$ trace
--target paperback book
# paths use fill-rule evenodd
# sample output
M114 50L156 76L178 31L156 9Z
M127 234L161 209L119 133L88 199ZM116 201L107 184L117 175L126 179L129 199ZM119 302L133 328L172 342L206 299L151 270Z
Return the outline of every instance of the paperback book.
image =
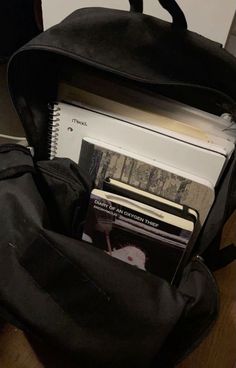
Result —
M194 178L178 170L153 160L149 160L103 142L100 142L90 138L84 138L82 144L79 162L79 166L88 172L96 188L102 189L107 178L110 178L129 185L152 195L160 196L177 204L184 205L195 210L198 213L200 224L202 226L212 205L214 200L214 190L211 185L199 178Z
M91 194L87 217L85 225L82 239L101 249L108 254L120 260L128 263L141 269L155 274L165 279L170 282L173 282L177 271L181 266L181 261L191 241L194 229L194 222L138 202L127 198L100 190L94 189Z

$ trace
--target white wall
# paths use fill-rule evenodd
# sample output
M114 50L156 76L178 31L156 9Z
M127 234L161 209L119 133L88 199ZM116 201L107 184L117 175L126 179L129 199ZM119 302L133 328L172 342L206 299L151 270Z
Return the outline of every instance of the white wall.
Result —
M192 30L220 43L225 44L236 8L236 0L177 0L183 10L186 16L190 30ZM129 4L128 0L42 0L44 23L45 29L59 22L66 16L76 9L91 6L100 6L128 10L129 8ZM159 5L158 0L144 0L144 12L166 20L170 20L169 14Z

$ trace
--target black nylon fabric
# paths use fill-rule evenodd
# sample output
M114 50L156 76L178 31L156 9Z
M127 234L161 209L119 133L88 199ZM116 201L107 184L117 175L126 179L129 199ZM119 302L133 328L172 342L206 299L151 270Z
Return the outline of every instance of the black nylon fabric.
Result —
M181 9L175 0L159 0L160 5L161 4L163 8L169 12L172 17L173 24L172 25L173 27L183 29L187 29L187 22L183 13ZM143 0L129 0L130 4L130 10L142 13L143 11Z
M68 159L64 159L64 164L61 166L61 160L55 158L52 162L48 161L41 161L37 162L37 177L38 187L45 203L47 203L47 208L52 220L51 224L53 229L58 232L78 238L81 236L81 227L77 225L82 222L84 216L87 210L91 188L91 181L87 174L78 169L77 165Z
M133 11L142 13L143 11L143 0L129 0L130 6L130 11Z
M44 48L48 46L50 50L59 53L64 51L73 57L81 57L83 61L99 67L103 67L119 73L148 82L159 84L174 83L179 84L183 83L214 88L234 96L233 83L230 79L231 71L235 71L234 57L229 54L216 43L190 31L181 31L173 30L171 24L148 15L104 8L86 8L77 10L60 23L35 38L20 51L32 48ZM219 85L219 70L224 74L220 76L221 83ZM221 67L227 64L227 71Z
M195 261L192 265L189 265L185 271L188 277L183 276L182 281L179 288L182 292L192 296L191 312L187 309L183 318L180 319L166 340L155 361L157 367L161 367L165 368L170 366L174 366L190 353L209 332L211 325L209 325L209 310L214 310L219 302L207 296L207 289L212 291L212 286L214 283L216 288L215 280L205 265ZM202 271L202 266L208 274L208 278L203 278ZM202 301L200 304L195 298L195 292ZM191 332L198 331L198 338ZM202 289L202 283L204 283L206 290ZM191 275L191 279L189 276L188 271ZM170 351L170 346L171 348L171 354Z
M114 72L122 73L127 76L158 84L191 84L204 87L212 88L225 93L235 99L234 82L232 78L236 70L234 57L225 50L218 44L195 33L188 31L179 32L172 29L171 24L148 15L112 9L100 8L87 8L77 10L60 23L35 38L18 53L32 48L39 48L59 53L65 51L68 55L81 57L83 61L99 67L110 69Z
M0 311L4 317L24 329L68 353L79 362L80 367L151 367L160 351L162 361L164 360L161 348L171 332L187 324L185 337L187 342L190 335L194 342L201 338L203 331L211 325L217 314L218 297L214 280L200 263L196 261L187 269L178 290L159 278L135 268L111 257L99 250L85 243L51 231L51 218L46 205L41 197L37 172L23 172L22 175L13 176L0 181L0 198L1 204L0 225ZM28 152L23 153L15 148L7 152L0 152L0 164L2 155L7 155L10 167L17 164L21 167L30 160L31 166L35 166ZM78 170L75 174L74 164L68 167L68 160L58 159L57 164L61 172L68 169L68 179L81 177ZM175 339L168 346L169 352L174 351ZM179 356L185 353L186 347L180 344ZM38 164L36 170L40 170Z

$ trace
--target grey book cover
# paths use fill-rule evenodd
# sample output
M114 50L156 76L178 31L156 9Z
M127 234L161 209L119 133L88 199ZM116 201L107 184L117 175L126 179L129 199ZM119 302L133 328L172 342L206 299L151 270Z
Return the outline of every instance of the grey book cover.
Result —
M110 149L105 148L101 145L90 143L83 139L80 155L79 166L88 172L94 183L95 188L102 189L104 180L109 177L156 195L163 197L167 199L194 209L198 212L200 224L202 226L214 201L214 190L207 186L184 177L173 173L158 167L122 154Z

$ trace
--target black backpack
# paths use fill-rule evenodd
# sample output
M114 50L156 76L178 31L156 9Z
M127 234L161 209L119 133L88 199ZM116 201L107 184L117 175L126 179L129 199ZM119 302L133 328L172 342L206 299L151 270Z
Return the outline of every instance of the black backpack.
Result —
M130 367L173 367L198 345L207 334L217 317L219 298L217 286L210 270L218 268L235 259L235 248L232 244L221 253L219 246L223 225L236 207L235 179L236 155L232 157L216 189L216 199L185 268L178 288L159 278L106 255L100 250L81 241L78 224L83 222L91 189L90 178L71 160L60 158L48 161L49 101L57 100L57 87L61 78L76 85L82 73L94 75L133 87L170 97L215 114L230 113L235 117L235 92L236 60L218 44L189 31L183 13L174 1L160 0L161 4L170 12L173 18L173 24L142 14L142 1L130 1L131 12L102 8L87 8L76 11L59 24L41 34L14 54L9 64L8 74L11 97L23 124L29 144L34 148L34 158L29 150L17 145L4 145L0 147L0 193L1 201L0 224L0 313L3 318L64 352L82 367Z

